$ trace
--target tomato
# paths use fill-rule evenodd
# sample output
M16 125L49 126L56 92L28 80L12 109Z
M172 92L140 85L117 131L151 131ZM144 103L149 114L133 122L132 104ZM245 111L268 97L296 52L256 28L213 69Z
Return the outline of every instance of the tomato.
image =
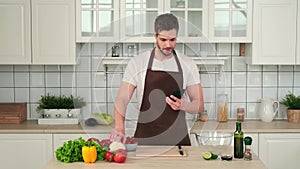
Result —
M116 149L115 156L114 154L113 160L118 163L124 163L125 162L127 157L127 153L125 149L118 149L117 151Z
M105 153L105 159L110 162L113 162L114 158L114 154L112 152L108 151Z

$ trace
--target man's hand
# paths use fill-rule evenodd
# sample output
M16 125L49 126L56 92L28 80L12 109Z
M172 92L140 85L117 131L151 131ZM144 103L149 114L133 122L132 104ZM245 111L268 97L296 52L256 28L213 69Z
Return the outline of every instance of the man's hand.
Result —
M114 142L115 141L120 142L124 144L125 144L126 138L124 133L120 132L119 132L116 130L114 130L111 134L109 140L110 138L110 141Z
M185 100L185 96L183 95L181 99L178 98L173 95L168 96L170 97L166 97L166 101L169 106L170 104L170 107L174 110L179 110L181 109L183 104L184 104Z

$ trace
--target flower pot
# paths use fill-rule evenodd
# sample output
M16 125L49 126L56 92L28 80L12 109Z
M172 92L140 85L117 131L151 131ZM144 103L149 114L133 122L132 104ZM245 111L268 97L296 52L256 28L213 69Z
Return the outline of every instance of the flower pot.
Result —
M57 124L78 124L80 119L80 115L81 109L43 109L43 117L38 119L38 124L45 124L49 125L50 124L54 125Z
M300 123L300 110L298 109L288 109L286 110L287 116L288 123L289 122L296 123Z
M80 110L82 109L44 109L43 114L44 114L44 118L78 118L80 114Z

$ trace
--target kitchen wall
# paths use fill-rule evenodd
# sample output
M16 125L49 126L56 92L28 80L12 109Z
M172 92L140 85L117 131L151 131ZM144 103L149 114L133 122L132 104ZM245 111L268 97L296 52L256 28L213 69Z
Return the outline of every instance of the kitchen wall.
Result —
M78 65L74 66L66 65L61 66L57 65L50 66L38 65L0 65L0 102L28 102L28 118L36 119L40 115L35 111L37 103L41 96L48 93L58 95L68 95L81 96L86 100L88 104L83 110L84 118L89 116L90 112L105 112L113 114L113 104L118 91L124 69L123 67L108 67L106 77L105 69L101 63L103 56L111 56L110 49L113 44L97 43L99 44L77 44ZM241 107L245 108L246 118L251 119L257 119L260 115L256 112L260 98L273 98L278 101L289 91L300 94L300 66L278 66L270 65L266 66L254 65L246 65L244 56L239 56L239 44L219 43L221 44L210 44L213 50L207 50L207 44L186 45L178 43L177 49L190 55L192 51L205 51L206 57L214 56L227 57L222 74L200 74L202 84L204 93L205 108L208 110L210 118L216 118L215 109L216 95L219 93L227 93L229 97L229 118L236 118L236 108ZM128 119L133 119L137 117L136 102L134 97L128 108ZM146 49L152 48L155 44L137 44L140 52ZM276 118L286 118L283 106ZM126 43L121 46L121 55L126 54ZM200 70L213 71L218 68L205 67ZM189 114L187 118L193 118ZM110 73L114 71L117 73Z

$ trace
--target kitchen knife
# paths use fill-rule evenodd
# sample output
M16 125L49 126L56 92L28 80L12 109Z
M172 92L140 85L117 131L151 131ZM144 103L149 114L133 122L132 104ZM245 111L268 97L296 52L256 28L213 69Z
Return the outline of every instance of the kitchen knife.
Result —
M184 155L182 147L179 145L178 144L178 148L179 154L183 156Z

